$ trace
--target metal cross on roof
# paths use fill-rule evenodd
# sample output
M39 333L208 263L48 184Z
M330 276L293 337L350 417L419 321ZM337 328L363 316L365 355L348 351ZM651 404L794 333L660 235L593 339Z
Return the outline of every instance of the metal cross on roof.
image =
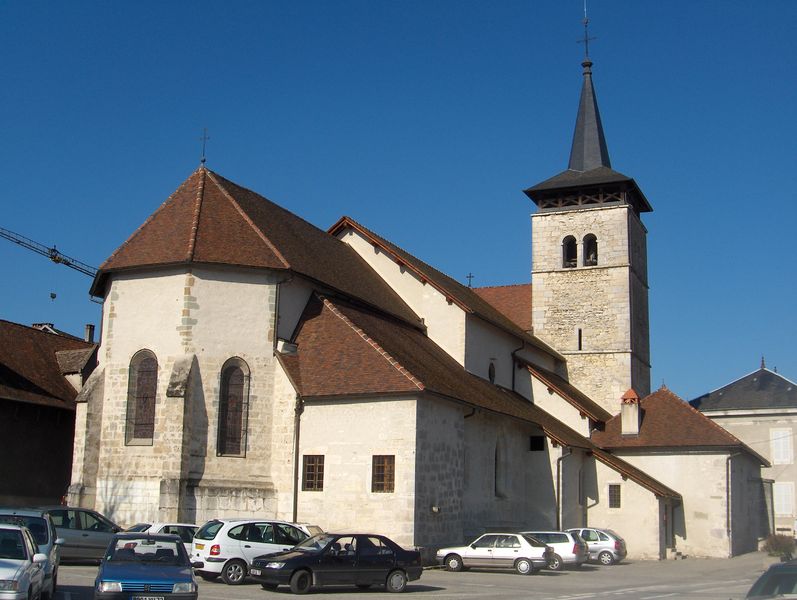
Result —
M207 128L203 128L203 134L201 138L199 138L202 143L201 164L204 165L206 161L206 142L210 139L207 133Z
M589 42L598 38L594 37L589 37L588 32L588 28L589 20L587 16L587 4L586 0L584 0L584 17L582 21L584 28L584 37L582 40L578 40L577 43L583 43L585 46L585 59L589 60Z
M475 276L471 273L469 273L466 277L468 280L468 287L471 288L472 286L472 280Z

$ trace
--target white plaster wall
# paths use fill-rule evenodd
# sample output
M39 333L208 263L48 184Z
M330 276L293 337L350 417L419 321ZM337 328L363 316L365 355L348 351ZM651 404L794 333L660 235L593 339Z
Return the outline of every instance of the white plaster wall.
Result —
M579 410L555 391L542 382L527 371L523 371L523 377L530 380L532 391L532 402L567 426L585 437L590 438L589 417L582 417Z
M278 338L286 340L290 340L294 332L303 311L314 288L306 281L296 275L288 281L280 284L279 295L278 330Z
M401 545L413 546L415 537L414 508L416 469L416 398L398 400L332 401L325 403L307 403L301 419L300 456L309 455L324 455L324 491L299 491L298 520L317 524L327 531L344 530L374 531L383 533ZM373 455L395 455L395 490L391 493L375 493L371 491Z
M726 529L727 521L726 466L727 452L683 454L663 452L659 454L641 454L623 453L622 458L649 474L665 485L680 492L683 498L683 505L675 510L674 527L676 549L690 556L703 557L727 557L731 553Z
M587 526L610 529L618 533L627 543L628 559L660 559L661 541L660 535L659 502L655 495L630 479L624 480L619 472L592 458L593 468L585 479L585 487L587 498ZM621 488L621 508L608 508L608 488L609 484L619 484Z
M341 240L349 244L393 289L425 322L428 336L445 351L461 364L465 366L466 321L464 311L455 304L447 301L445 297L431 285L423 282L410 271L396 263L391 257L372 245L356 231L348 229L341 232L338 236Z

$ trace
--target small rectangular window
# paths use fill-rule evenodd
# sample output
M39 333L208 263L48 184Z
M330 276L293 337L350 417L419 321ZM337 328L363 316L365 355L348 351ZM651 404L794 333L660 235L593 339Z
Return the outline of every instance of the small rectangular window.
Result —
M792 428L774 428L770 430L770 445L772 464L792 464L793 460L792 435Z
M529 436L529 451L545 451L545 436Z
M782 516L791 517L794 513L794 482L775 482L773 488L774 510L776 516Z
M395 476L395 455L374 455L372 466L372 492L379 493L390 493L394 492Z
M608 487L609 508L621 508L621 484L610 484Z
M303 458L303 468L302 491L323 491L324 469L324 455L305 455Z

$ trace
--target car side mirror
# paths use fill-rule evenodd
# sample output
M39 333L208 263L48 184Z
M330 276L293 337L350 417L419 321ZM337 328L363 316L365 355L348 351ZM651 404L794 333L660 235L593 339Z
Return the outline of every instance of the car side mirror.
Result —
M38 564L46 563L48 561L48 557L46 554L40 553L36 553L33 557L33 563Z
M54 542L55 545L63 545L65 544L65 540L66 539L58 537Z
M471 544L470 546L472 549L476 549L476 545L475 544Z

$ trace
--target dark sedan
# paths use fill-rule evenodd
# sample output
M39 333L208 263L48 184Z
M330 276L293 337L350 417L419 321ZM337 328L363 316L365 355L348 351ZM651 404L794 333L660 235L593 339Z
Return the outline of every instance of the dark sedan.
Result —
M175 535L149 535L145 533L121 533L115 535L104 554L95 583L94 600L196 600L198 588L189 559L181 539ZM202 563L195 563L196 568L202 567Z
M385 586L388 592L404 592L408 581L419 579L422 572L420 553L414 550L406 550L384 536L371 534L334 534L322 533L305 540L289 551L259 556L253 560L250 570L251 577L260 582L264 589L273 590L280 585L289 585L292 592L298 594L307 593L311 588L336 585L354 585L363 590L375 585Z

